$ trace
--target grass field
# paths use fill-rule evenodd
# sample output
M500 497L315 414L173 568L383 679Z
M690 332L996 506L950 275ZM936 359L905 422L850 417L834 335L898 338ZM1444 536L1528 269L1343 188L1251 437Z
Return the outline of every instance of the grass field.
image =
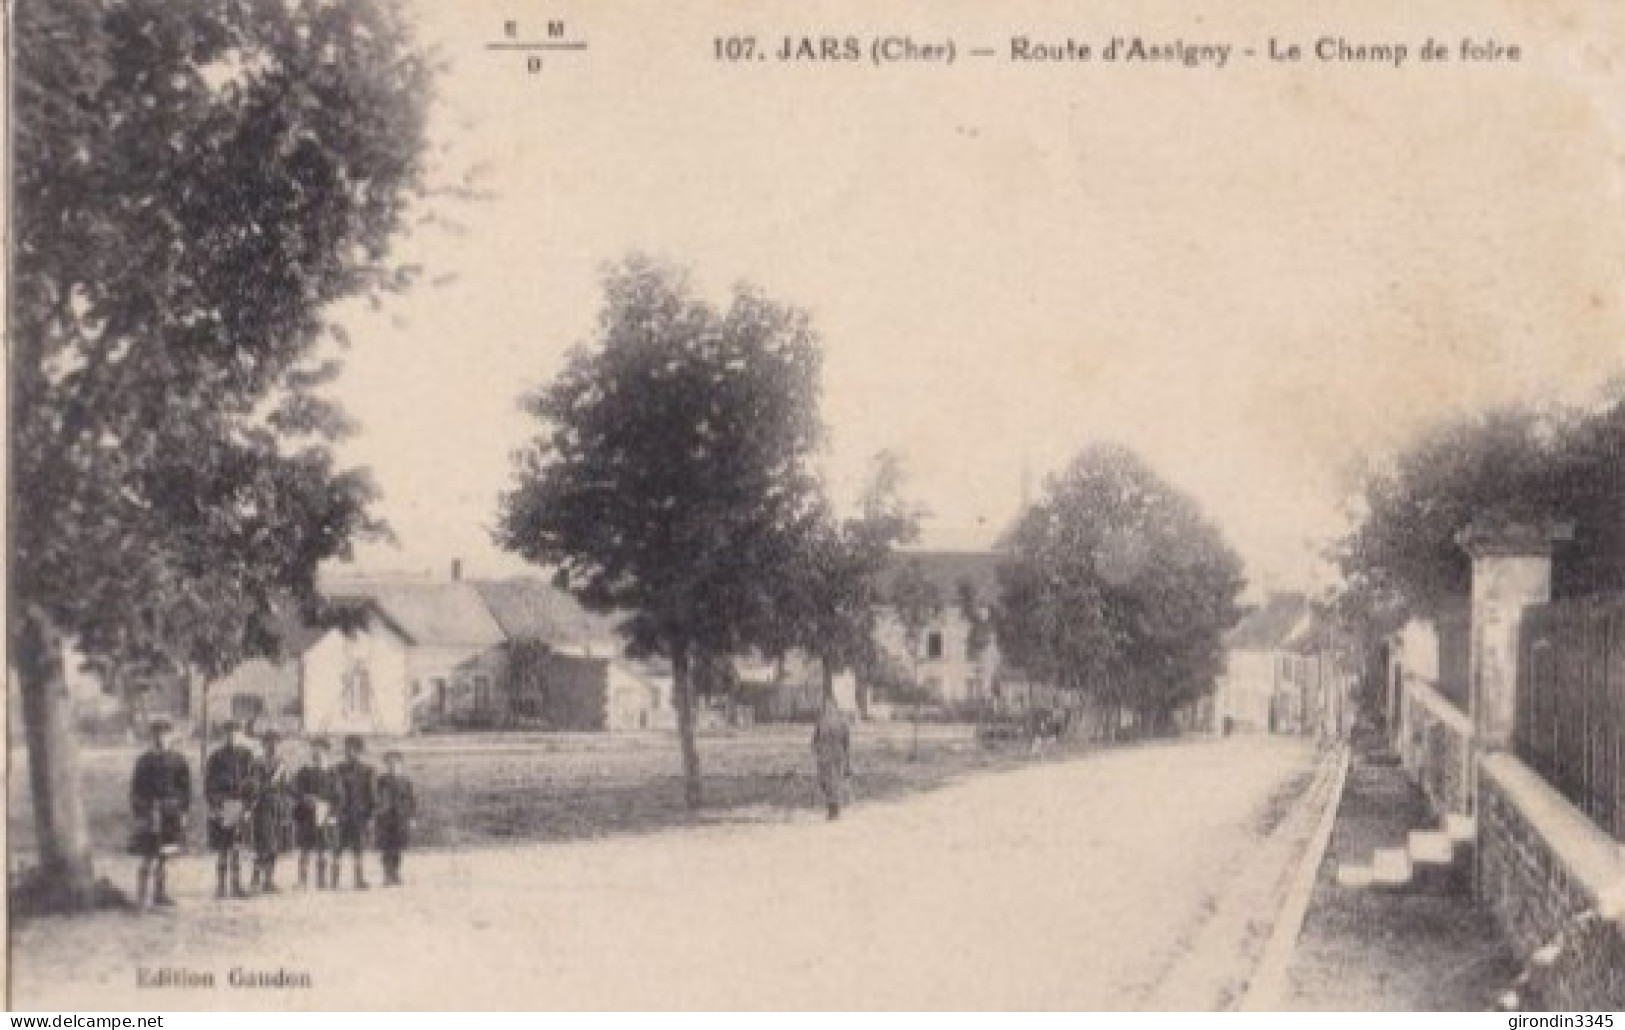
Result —
M656 830L696 822L765 822L816 807L814 769L805 727L773 727L700 739L706 805L697 817L684 807L677 742L670 736L601 737L562 748L547 742L484 737L465 744L443 737L408 750L408 770L418 789L421 813L414 847L461 848L512 843L576 840ZM858 727L854 742L854 795L859 804L935 788L970 772L1011 766L1026 760L1019 747L988 750L961 735L930 728L921 737L916 758L904 727ZM83 756L85 794L93 840L99 851L122 850L130 829L127 801L128 777L136 750L88 751ZM13 864L33 851L33 829L25 755L14 749L9 779L8 827ZM191 828L194 847L202 847L202 822L195 811ZM197 785L196 753L188 747ZM294 748L294 761L302 761L302 749Z

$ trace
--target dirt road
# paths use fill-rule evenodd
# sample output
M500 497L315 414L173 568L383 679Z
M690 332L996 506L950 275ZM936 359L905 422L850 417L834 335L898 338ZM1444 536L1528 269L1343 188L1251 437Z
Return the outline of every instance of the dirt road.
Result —
M13 931L13 1008L27 1010L250 1008L1104 1009L1219 1006L1233 1000L1268 929L1273 886L1292 857L1315 755L1303 742L1245 738L1143 746L987 775L904 801L862 804L833 824L815 815L763 811L761 819L601 841L409 856L406 889L286 895L224 904L207 899L209 869L201 856L186 860L178 876L181 907L172 913L31 922ZM309 986L240 988L230 985L234 969L308 977ZM213 987L140 986L142 970L149 982L168 969L212 978ZM110 857L108 873L128 879L128 867Z

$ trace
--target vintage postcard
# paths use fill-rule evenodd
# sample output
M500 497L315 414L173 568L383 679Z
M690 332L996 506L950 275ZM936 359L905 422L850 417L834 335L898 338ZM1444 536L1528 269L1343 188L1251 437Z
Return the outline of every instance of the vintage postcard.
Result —
M1595 1010L1625 1008L1625 864L1625 12L1609 0L883 3L513 0L9 0L8 13L7 1001L12 1010Z

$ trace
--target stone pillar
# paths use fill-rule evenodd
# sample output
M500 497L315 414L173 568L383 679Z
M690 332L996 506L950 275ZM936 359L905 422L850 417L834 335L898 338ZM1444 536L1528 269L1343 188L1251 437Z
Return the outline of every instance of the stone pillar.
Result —
M1550 600L1551 557L1554 544L1572 538L1572 523L1537 524L1479 520L1458 533L1457 542L1472 558L1471 595L1470 712L1479 752L1511 748L1517 705L1519 632L1525 607Z

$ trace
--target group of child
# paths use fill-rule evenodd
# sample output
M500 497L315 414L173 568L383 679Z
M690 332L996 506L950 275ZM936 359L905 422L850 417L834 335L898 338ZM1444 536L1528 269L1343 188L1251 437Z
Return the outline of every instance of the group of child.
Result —
M313 857L318 890L338 888L341 859L346 850L353 855L353 883L358 890L368 888L361 857L370 831L374 837L387 887L400 885L402 860L417 814L416 796L399 751L385 753L385 772L380 776L363 760L364 742L357 735L344 738L344 761L329 763L330 742L320 736L309 741L310 761L293 773L280 750L280 735L270 729L259 735L261 753L257 755L239 741L240 727L228 721L223 728L223 744L206 759L204 778L208 846L216 853L217 899L248 897L241 880L241 856L247 852L252 862L249 889L277 893L276 868L279 857L292 849L298 851L298 886L306 888ZM166 721L152 723L152 747L136 761L129 797L137 825L130 850L141 857L137 885L139 907L173 905L166 888L167 861L184 850L192 790L189 764L172 745L173 729Z

